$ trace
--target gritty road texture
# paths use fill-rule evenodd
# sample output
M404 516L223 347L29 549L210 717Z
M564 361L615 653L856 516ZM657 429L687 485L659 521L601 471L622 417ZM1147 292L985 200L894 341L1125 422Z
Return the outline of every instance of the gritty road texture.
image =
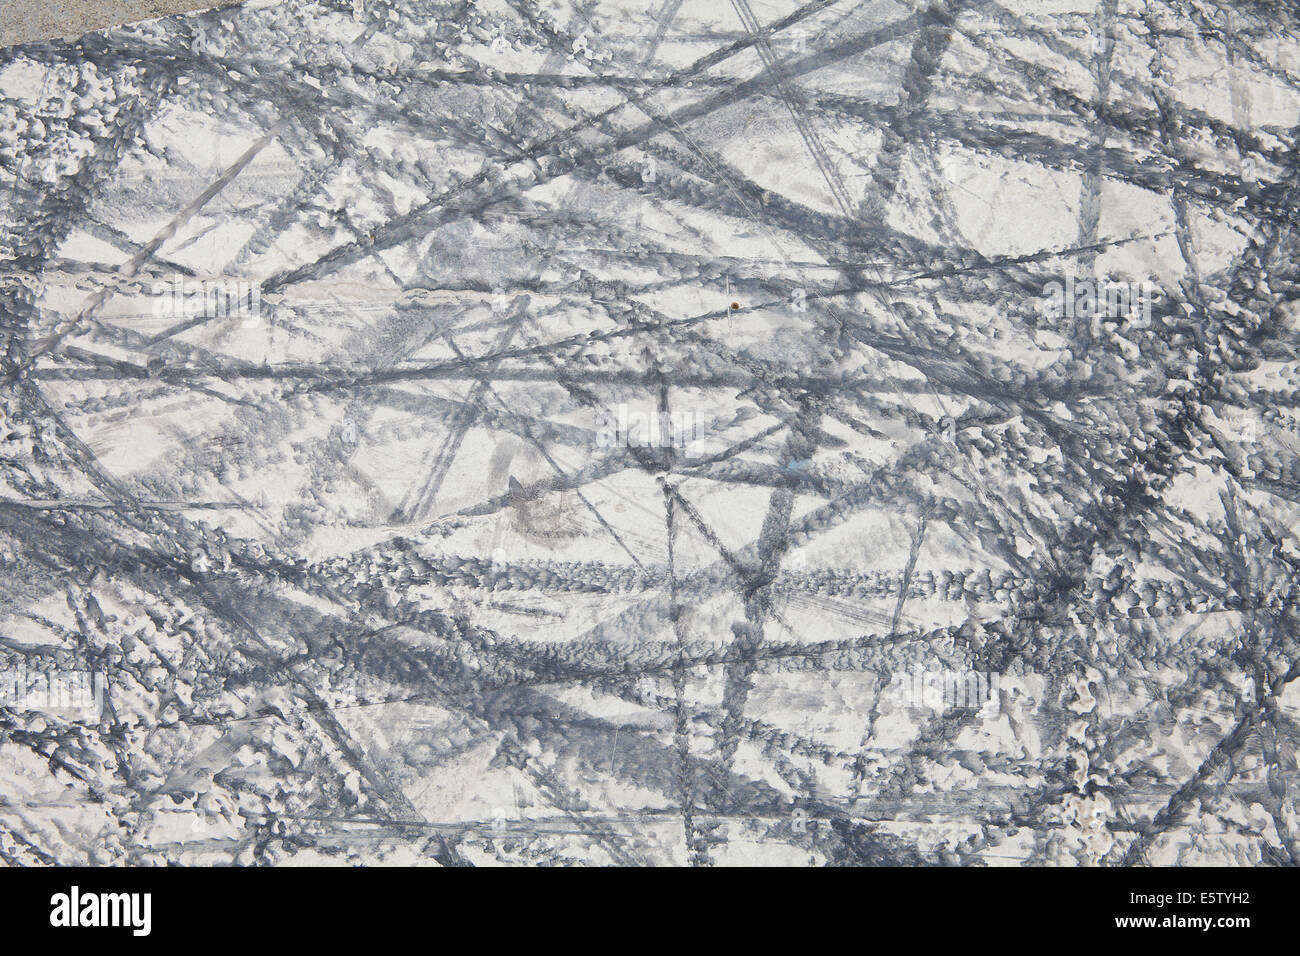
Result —
M223 4L191 0L7 0L0 8L0 46L8 46L49 38L70 38L107 27L197 10L209 9Z

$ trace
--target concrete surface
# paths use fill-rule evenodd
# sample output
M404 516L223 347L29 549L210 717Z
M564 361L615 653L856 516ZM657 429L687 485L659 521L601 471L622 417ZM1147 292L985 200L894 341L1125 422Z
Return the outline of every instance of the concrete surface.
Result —
M225 4L211 0L92 0L0 0L0 47L55 37L74 37L110 26L190 11L208 9Z

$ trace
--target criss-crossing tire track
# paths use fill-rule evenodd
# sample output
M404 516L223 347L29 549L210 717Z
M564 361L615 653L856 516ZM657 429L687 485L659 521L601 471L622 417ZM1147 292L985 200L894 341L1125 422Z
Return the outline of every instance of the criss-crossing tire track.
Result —
M313 861L592 864L1294 864L1297 859L1297 508L1300 502L1297 251L1300 48L1294 4L1106 0L1047 15L1030 3L938 0L885 7L791 2L509 4L295 0L178 17L0 53L0 663L7 673L102 673L106 694L94 713L0 698L0 860L17 864ZM173 291L239 281L254 311L175 310ZM976 678L992 691L976 702L949 693Z

